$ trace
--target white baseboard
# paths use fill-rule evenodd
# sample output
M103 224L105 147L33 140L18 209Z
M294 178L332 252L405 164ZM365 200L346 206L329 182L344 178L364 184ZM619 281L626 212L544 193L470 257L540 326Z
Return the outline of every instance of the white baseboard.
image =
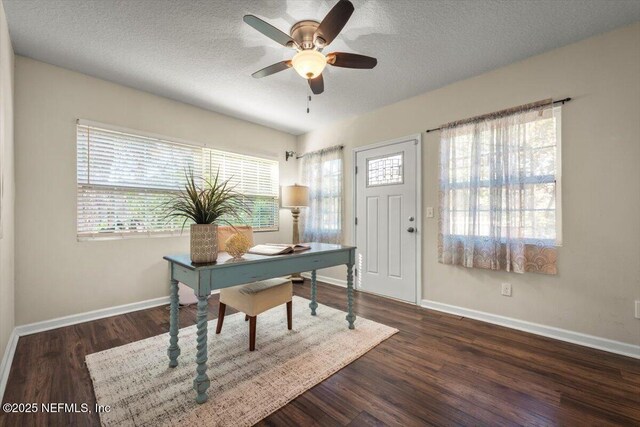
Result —
M3 399L3 398L8 379L10 370L15 352L17 347L18 338L15 328L12 331L7 343L2 360L0 363L0 403Z
M316 275L317 282L318 281L334 285L343 287L347 288L347 284L346 280L344 280L338 279L327 276ZM311 278L311 274L309 273L302 273L301 275L305 278L309 279Z
M118 306L81 313L18 326L15 328L17 336L23 336L76 324L113 316L126 313L137 311L162 305L169 304L169 297L166 296L157 298Z
M422 300L421 306L425 308L431 309L474 319L551 338L630 357L640 359L640 345L635 345L590 335L512 318L474 310L461 307L428 300Z

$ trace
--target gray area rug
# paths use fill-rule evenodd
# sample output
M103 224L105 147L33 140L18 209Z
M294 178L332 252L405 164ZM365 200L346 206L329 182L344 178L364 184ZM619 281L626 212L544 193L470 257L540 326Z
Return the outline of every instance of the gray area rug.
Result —
M209 400L200 406L195 401L195 391L191 388L195 375L196 325L179 330L179 343L182 352L179 358L179 367L168 368L167 350L169 338L168 333L89 355L86 359L98 404L111 406L111 412L100 414L104 426L150 426L169 425L192 426L248 426L257 422L361 356L381 342L396 333L397 329L359 317L355 322L356 330L348 330L345 318L346 313L320 304L316 316L311 316L307 299L293 296L293 331L287 330L285 306L277 307L258 316L256 351L248 352L248 325L242 313L226 316L221 335L215 335L215 320L208 322L208 374L210 378Z

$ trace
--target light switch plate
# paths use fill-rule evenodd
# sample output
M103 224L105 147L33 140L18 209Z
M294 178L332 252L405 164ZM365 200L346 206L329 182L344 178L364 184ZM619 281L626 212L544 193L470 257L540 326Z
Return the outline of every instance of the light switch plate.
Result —
M433 218L434 216L434 208L432 207L427 207L426 210L426 214L427 218Z

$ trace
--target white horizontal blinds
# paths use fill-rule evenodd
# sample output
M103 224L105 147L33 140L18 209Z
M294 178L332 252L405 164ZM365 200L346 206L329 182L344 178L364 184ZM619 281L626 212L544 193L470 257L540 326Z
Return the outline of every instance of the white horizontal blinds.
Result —
M78 182L82 184L169 190L179 190L185 185L185 171L191 169L197 177L202 173L201 147L175 143L158 139L140 136L93 127L78 125Z
M279 208L278 193L279 186L278 161L205 148L203 158L204 177L213 181L217 174L220 181L229 180L235 191L244 195L244 201L250 212L242 216L240 221L230 218L224 218L233 223L239 223L251 225L255 230L277 230L279 218L278 212Z
M202 173L201 148L157 139L83 125L77 125L77 231L79 236L90 237L114 234L150 233L178 231L181 224L179 220L166 221L161 206L173 193L183 187L185 182L185 171L191 169L197 176Z
M245 195L278 197L278 162L274 160L265 159L217 150L205 148L203 153L209 153L209 161L205 161L204 169L205 177L213 180L218 172L220 180L230 180L236 191Z
M186 171L193 170L195 176L209 179L213 165L215 171L220 166L222 180L232 176L237 191L245 195L252 214L242 218L243 222L253 225L256 230L270 230L278 228L278 162L227 153L216 150L82 124L77 125L77 231L79 237L126 236L159 233L180 233L183 221L178 219L167 221L161 207L175 192L184 188Z

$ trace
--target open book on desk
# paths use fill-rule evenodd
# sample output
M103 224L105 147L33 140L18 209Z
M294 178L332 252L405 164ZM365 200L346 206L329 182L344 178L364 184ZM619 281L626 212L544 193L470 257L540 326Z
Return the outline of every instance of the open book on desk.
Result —
M310 246L302 244L276 244L271 243L267 244L263 244L257 245L251 248L247 253L262 255L278 255L299 252L310 249Z

